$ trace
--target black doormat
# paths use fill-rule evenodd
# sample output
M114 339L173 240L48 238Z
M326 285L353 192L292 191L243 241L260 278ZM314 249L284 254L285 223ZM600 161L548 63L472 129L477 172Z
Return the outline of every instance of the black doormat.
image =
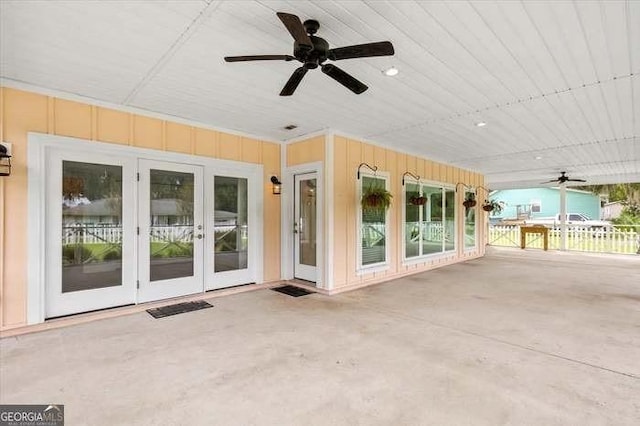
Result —
M214 306L205 301L195 301L191 302L187 302L156 308L146 310L150 315L157 319L165 317L184 313L213 307Z
M299 297L304 296L310 294L314 293L313 292L297 287L290 285L286 285L280 287L272 288L272 290L278 292L294 297Z

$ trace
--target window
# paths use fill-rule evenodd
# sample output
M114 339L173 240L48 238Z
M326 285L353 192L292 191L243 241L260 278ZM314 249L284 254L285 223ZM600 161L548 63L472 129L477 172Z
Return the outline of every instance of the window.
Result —
M531 212L534 213L540 213L541 211L541 200L531 200L531 204L530 202L531 208Z
M464 249L472 249L476 247L476 207L472 207L470 208L465 208L464 224L465 228L464 245ZM474 191L465 191L464 199L468 199L468 197L476 195Z
M360 236L359 240L360 244L359 250L360 256L360 268L366 268L381 266L385 266L387 262L387 250L388 210L363 208L359 202L359 226ZM383 188L388 190L388 179L383 176L363 175L359 181L359 200L361 200L363 193L370 188Z
M427 255L447 252L455 249L455 193L454 189L435 184L409 183L405 185L405 259L415 258Z

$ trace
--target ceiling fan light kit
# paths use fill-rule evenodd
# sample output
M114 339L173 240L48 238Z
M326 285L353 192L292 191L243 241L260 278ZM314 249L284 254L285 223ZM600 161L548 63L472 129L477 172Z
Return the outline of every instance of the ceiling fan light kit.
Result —
M399 71L396 67L393 66L389 68L383 71L386 76L395 76L397 75Z
M333 64L324 64L328 60L335 61L347 59L381 56L389 56L395 54L392 42L386 41L347 46L331 49L327 41L315 35L320 27L319 21L311 19L301 22L298 16L278 11L277 15L294 39L293 55L267 55L233 56L223 58L228 62L262 61L269 60L291 61L296 60L303 64L295 70L281 91L279 96L291 96L295 91L307 72L312 69L321 68L322 72L335 80L356 94L361 94L369 87ZM398 70L392 67L396 74Z

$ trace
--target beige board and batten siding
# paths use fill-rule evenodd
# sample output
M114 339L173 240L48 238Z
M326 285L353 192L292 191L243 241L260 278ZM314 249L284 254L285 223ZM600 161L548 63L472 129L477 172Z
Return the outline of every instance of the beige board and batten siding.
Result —
M420 176L423 181L430 181L453 185L459 182L472 186L483 186L484 179L482 175L425 159L402 153L349 138L336 135L334 139L333 176L334 227L333 232L333 286L336 291L340 291L380 282L484 255L484 232L486 217L481 209L476 210L480 221L476 249L466 251L461 247L464 236L462 205L464 194L463 186L459 184L456 196L457 213L456 222L458 249L449 255L426 258L417 263L404 264L402 257L403 249L402 232L403 220L401 175L407 171ZM389 211L390 219L390 228L388 232L389 256L387 269L368 273L359 273L357 262L358 211L357 188L357 169L362 162L377 167L378 171L388 173L390 177L390 191L394 197ZM478 200L484 200L482 191L478 196Z
M0 255L0 330L24 326L26 322L27 290L27 147L29 131L103 142L259 164L264 166L264 251L264 282L280 280L280 200L271 194L270 175L279 174L281 169L279 144L131 113L0 86L0 139L12 144L12 176L0 179L0 238L2 251Z
M286 149L287 167L316 162L324 162L325 158L325 151L326 137L323 135L318 136L287 144Z

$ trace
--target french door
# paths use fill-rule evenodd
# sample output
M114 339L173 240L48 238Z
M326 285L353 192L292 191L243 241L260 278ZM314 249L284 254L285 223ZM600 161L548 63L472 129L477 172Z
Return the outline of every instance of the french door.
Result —
M260 281L262 265L262 169L255 166L208 160L201 165L142 158L131 155L68 148L65 144L61 147L48 147L44 153L45 172L40 187L45 188L42 208L37 207L45 226L44 245L39 252L45 269L41 280L44 293L44 319L113 307L164 299Z
M203 215L203 171L201 166L148 160L139 160L138 229L138 278L139 282L138 301L143 302L175 297L203 291L204 220Z
M54 317L135 303L136 289L135 238L134 216L130 213L135 201L135 161L125 158L108 158L80 152L66 153L51 150L47 159L46 199L45 218L46 229L45 258L45 317Z
M294 207L294 277L313 282L317 282L317 220L318 216L317 211L318 206L317 199L317 172L294 175L295 198Z

